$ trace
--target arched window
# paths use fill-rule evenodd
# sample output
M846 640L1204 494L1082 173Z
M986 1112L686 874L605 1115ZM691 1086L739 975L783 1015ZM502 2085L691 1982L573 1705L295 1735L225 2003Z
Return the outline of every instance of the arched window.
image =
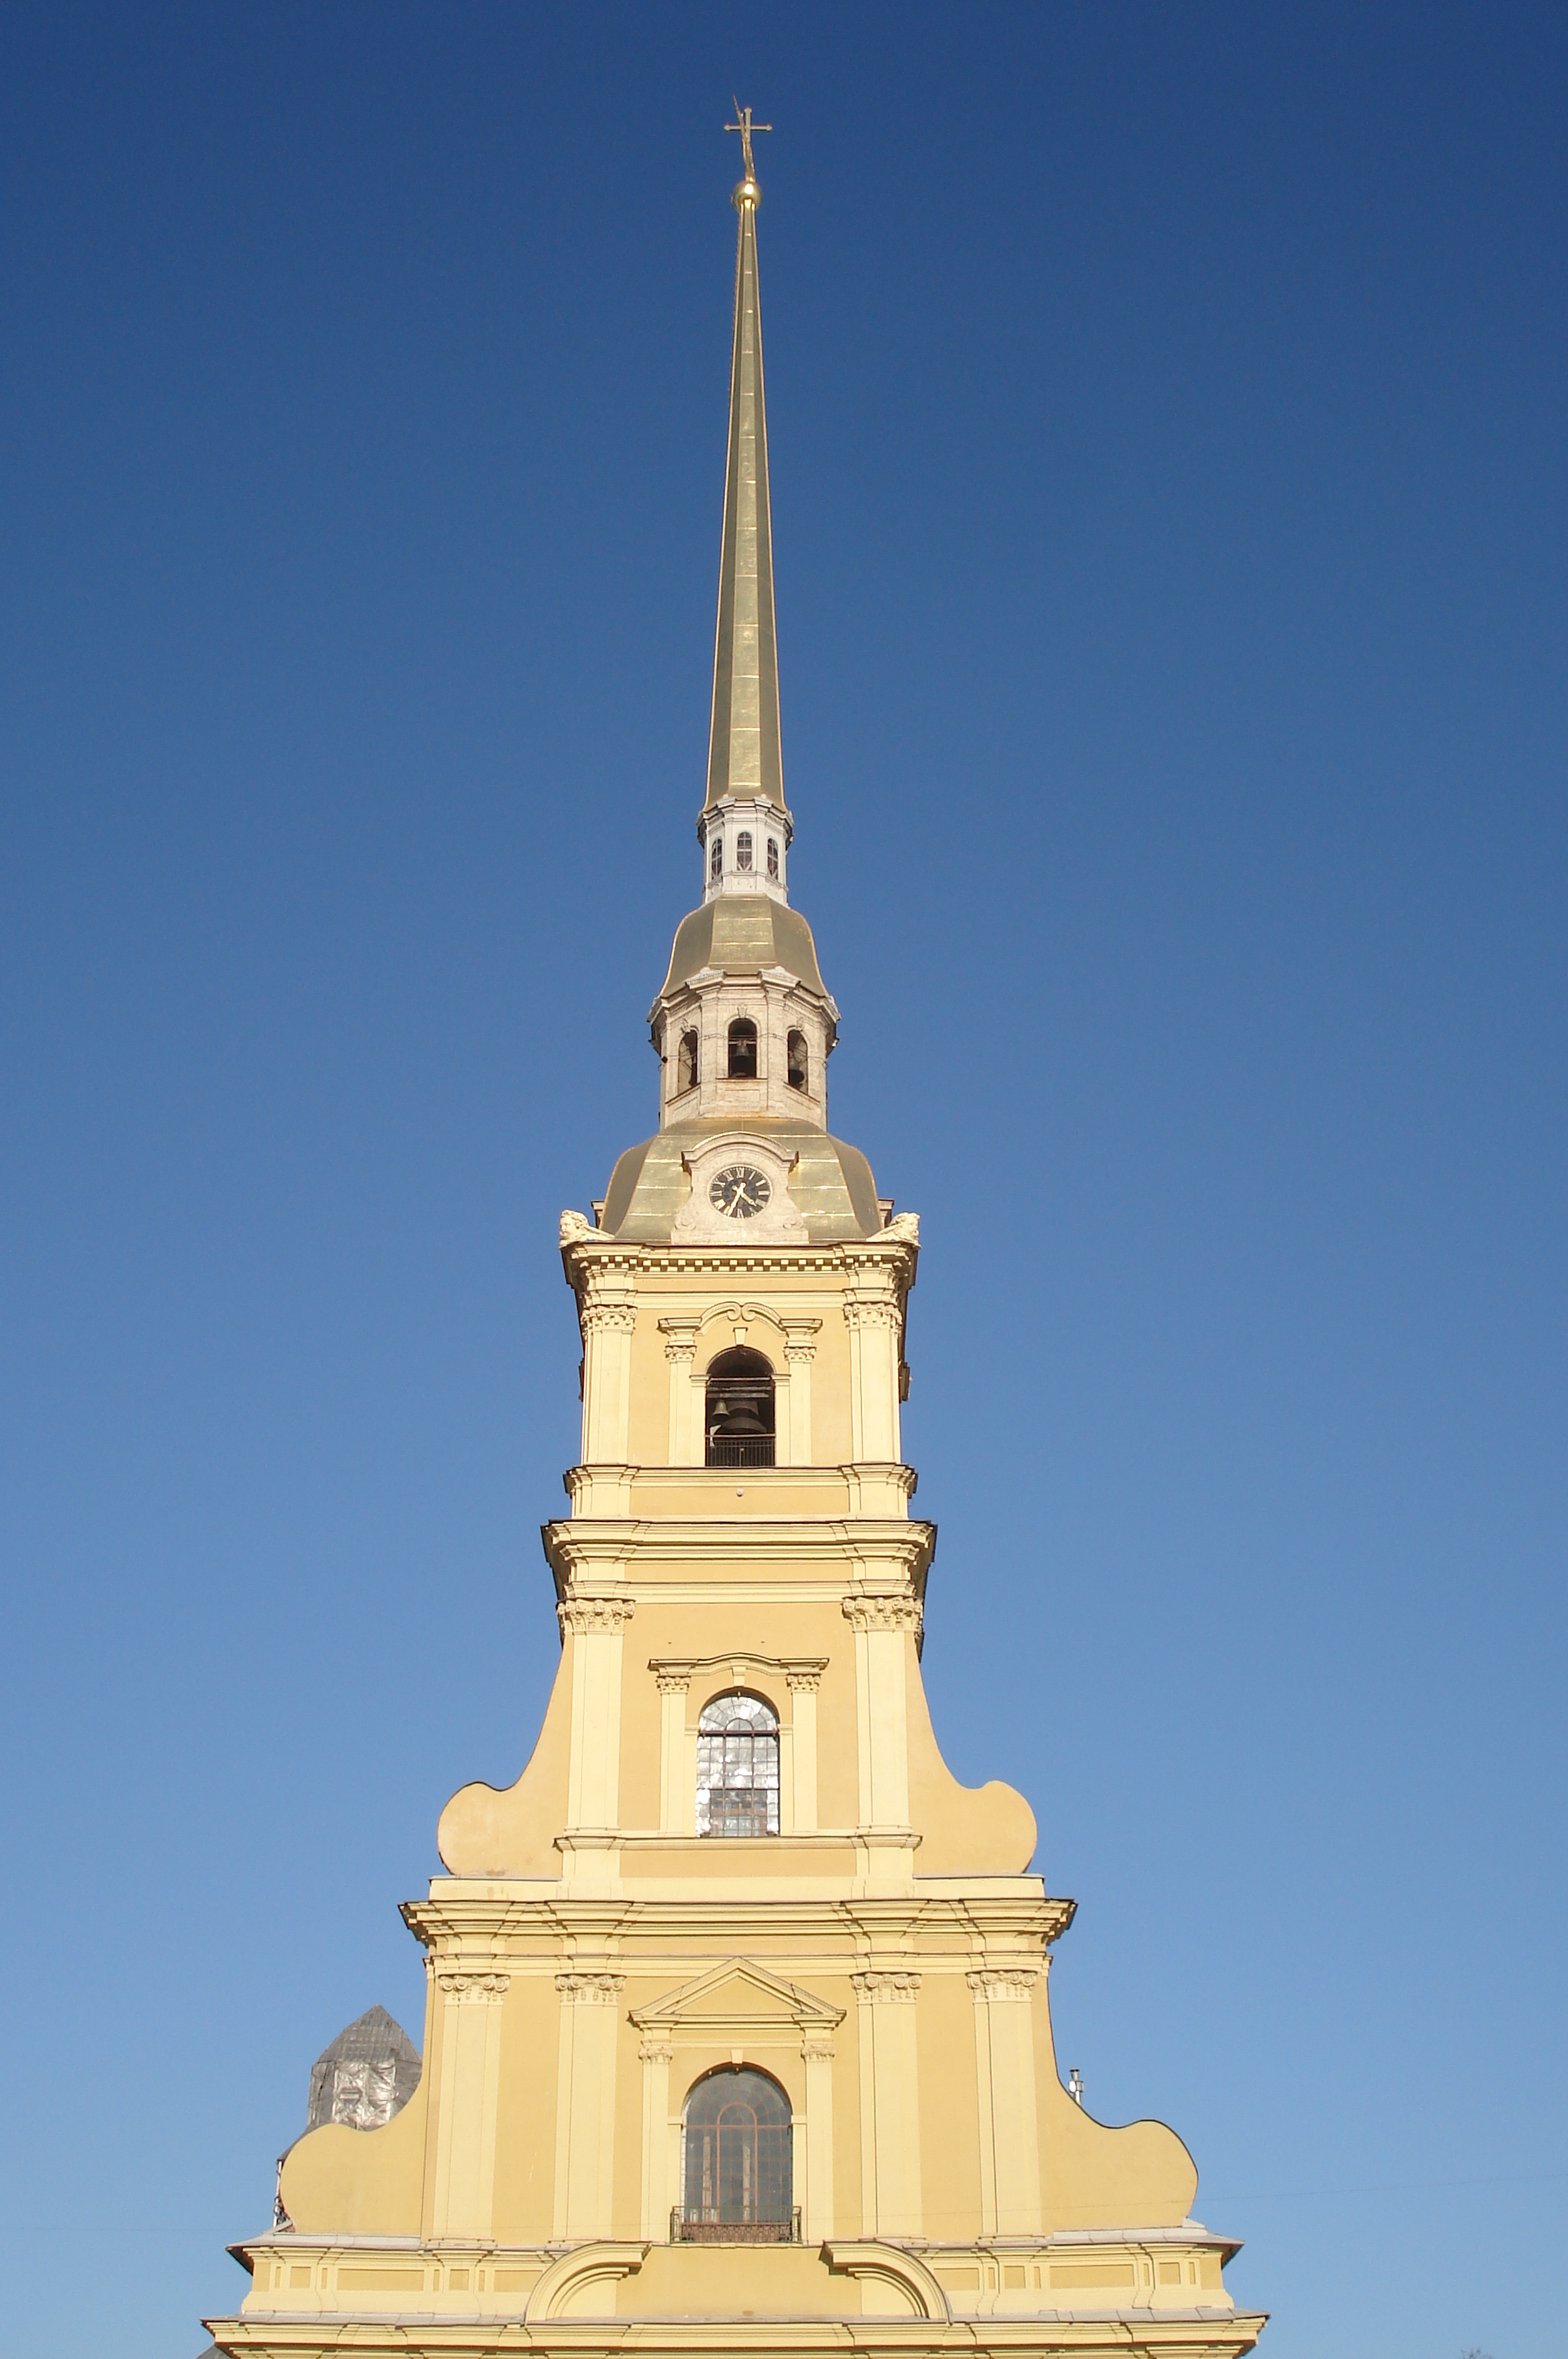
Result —
M775 1462L775 1416L774 1371L761 1353L737 1346L716 1356L708 1369L705 1399L706 1465L739 1468L772 1467Z
M688 2096L685 2118L684 2202L678 2227L681 2242L789 2243L793 2239L791 2110L784 2091L771 2077L750 2068L722 2068L698 2082Z
M805 1035L798 1029L789 1032L787 1044L788 1062L788 1082L790 1088L804 1092L809 1091L809 1051Z
M757 1837L779 1833L779 1741L778 1717L767 1701L750 1694L733 1692L706 1706L699 1720L696 1812L698 1835L723 1837Z
M727 1038L727 1070L729 1078L756 1080L757 1072L757 1027L750 1018L737 1017L729 1025Z
M737 833L735 845L737 871L744 873L751 871L753 864L753 839L750 831L742 831Z
M769 878L774 881L778 881L779 875L779 845L776 839L769 837L767 841L767 872Z
M715 832L710 843L710 878L713 881L719 880L723 875L724 860L723 833Z
M696 1087L699 1076L699 1039L696 1030L687 1030L681 1034L679 1044L677 1064L677 1094Z

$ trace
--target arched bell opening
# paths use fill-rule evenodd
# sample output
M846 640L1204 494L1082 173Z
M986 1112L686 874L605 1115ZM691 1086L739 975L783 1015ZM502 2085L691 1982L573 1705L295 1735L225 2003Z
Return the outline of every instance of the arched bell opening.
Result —
M707 1373L705 1401L705 1462L709 1467L758 1468L774 1466L776 1443L775 1376L771 1364L759 1352L738 1346L716 1356Z
M787 1045L787 1075L789 1086L802 1093L809 1092L810 1082L809 1048L805 1034L797 1028L789 1032Z
M699 1037L695 1029L687 1029L681 1036L678 1048L676 1086L678 1095L696 1087L699 1078Z
M700 2080L688 2095L684 2121L683 2203L671 2225L677 2242L789 2243L799 2239L799 2221L792 2203L792 2113L788 2095L776 2080L750 2066L721 2068Z
M727 1078L734 1080L755 1080L757 1075L757 1027L752 1019L744 1016L734 1019L727 1028Z

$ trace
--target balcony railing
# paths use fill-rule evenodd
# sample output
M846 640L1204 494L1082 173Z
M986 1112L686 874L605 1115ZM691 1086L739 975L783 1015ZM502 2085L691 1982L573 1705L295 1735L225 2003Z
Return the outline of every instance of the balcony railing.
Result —
M679 2205L672 2207L670 2218L670 2244L763 2244L799 2245L801 2241L801 2215L800 2207L794 2207L787 2218L728 2222L702 2212L687 2212Z
M746 1437L711 1437L707 1442L706 1461L707 1466L741 1469L772 1467L775 1463L775 1436L766 1435Z

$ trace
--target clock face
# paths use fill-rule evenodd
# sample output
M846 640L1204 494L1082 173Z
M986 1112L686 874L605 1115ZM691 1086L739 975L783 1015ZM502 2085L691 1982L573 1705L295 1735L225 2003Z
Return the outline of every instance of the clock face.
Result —
M770 1200L771 1187L766 1175L751 1166L738 1164L724 1168L713 1180L709 1190L710 1201L715 1209L732 1218L747 1220L764 1210Z

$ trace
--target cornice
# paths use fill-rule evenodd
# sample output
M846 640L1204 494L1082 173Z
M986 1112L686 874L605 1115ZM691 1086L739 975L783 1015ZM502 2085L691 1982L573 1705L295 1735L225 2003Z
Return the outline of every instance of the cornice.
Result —
M780 1274L822 1271L845 1281L879 1268L887 1270L900 1294L913 1287L919 1251L919 1217L910 1213L894 1215L884 1229L866 1238L838 1240L831 1244L781 1243L756 1245L715 1242L637 1243L618 1239L594 1228L583 1214L570 1209L561 1214L560 1241L565 1275L575 1290L582 1290L591 1272L616 1274L634 1280L640 1276L722 1276L731 1284L746 1282L776 1268Z
M572 1518L554 1520L540 1527L544 1553L562 1597L568 1584L592 1575L624 1587L634 1559L648 1566L735 1564L821 1566L836 1554L856 1569L849 1586L860 1587L869 1572L879 1589L892 1574L921 1593L935 1550L936 1525L916 1519L826 1517L731 1519Z
M655 1657L648 1659L648 1669L655 1673L660 1690L689 1685L699 1673L722 1669L731 1669L737 1685L757 1669L783 1673L790 1688L816 1688L828 1663L828 1657L801 1657L781 1658L740 1648L702 1658Z
M426 1948L441 1949L445 1970L515 1971L522 1946L550 1944L552 1971L615 1962L615 1971L644 1973L656 1969L637 1961L647 1953L691 1952L691 1945L709 1945L723 1957L743 1950L770 1955L779 1940L819 1940L834 1951L847 1939L856 1945L850 1965L861 1972L892 1946L902 1955L918 1944L924 1970L961 1973L1011 1970L1045 1962L1043 1953L1069 1928L1076 1901L1047 1895L1038 1875L928 1881L962 1889L934 1891L919 1877L901 1894L883 1898L800 1893L776 1897L704 1893L701 1897L577 1898L549 1879L521 1879L515 1890L503 1879L432 1878L428 1897L402 1904L403 1919ZM701 1839L649 1833L627 1839L628 1849L674 1850ZM815 1849L848 1844L855 1838L831 1832L774 1841Z
M1245 2359L1268 2323L1268 2313L1233 2310L1218 2301L1181 2310L1089 2310L1050 2302L1041 2310L975 2316L910 2315L906 2302L894 2313L769 2318L567 2315L535 2322L531 2295L526 2311L470 2310L445 2316L430 2309L369 2313L333 2309L262 2310L202 2321L224 2354L267 2359L319 2359L322 2352L351 2349L361 2359L494 2359L497 2350L573 2354L573 2359L733 2359L733 2354L789 2353L791 2359L844 2359L846 2353L877 2359L972 2359L979 2353L1040 2359L1043 2351L1096 2359L1136 2350L1145 2359ZM561 2304L585 2277L633 2275L648 2247L634 2244L625 2247L575 2246L547 2272ZM833 2244L844 2275L908 2280L944 2251L922 2240L920 2248ZM268 2238L229 2248L237 2256L271 2249ZM884 2272L877 2261L883 2249L897 2255L900 2267ZM485 2244L485 2258L503 2249Z

